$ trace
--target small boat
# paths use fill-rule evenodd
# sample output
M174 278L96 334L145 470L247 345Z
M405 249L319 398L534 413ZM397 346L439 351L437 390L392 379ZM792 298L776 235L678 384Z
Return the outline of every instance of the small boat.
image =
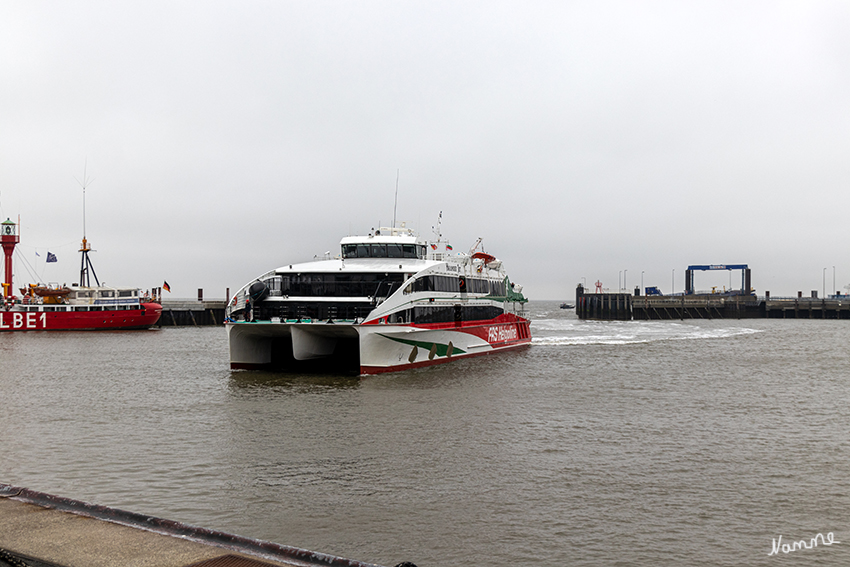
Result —
M561 309L574 309L574 304L567 303L565 302L566 303L561 303L560 306Z
M85 237L80 251L83 257L79 283L71 286L50 286L31 284L20 288L21 297L12 295L12 254L18 241L17 224L8 219L0 224L0 238L5 256L5 281L3 285L3 301L0 307L0 332L59 330L92 330L145 329L155 325L161 314L161 305L147 300L137 288L113 287L100 285L87 254L91 250ZM96 286L90 286L90 272L94 275Z
M340 241L340 256L305 263L285 265L260 276L244 285L229 303L226 314L231 369L313 370L368 375L432 365L477 355L489 354L531 344L530 322L525 313L526 300L519 285L511 282L497 257L477 250L481 239L466 253L457 253L438 233L436 241L425 242L403 224L401 228L385 227L364 236L347 236Z
M31 287L32 293L40 297L64 297L70 294L71 290L65 286L61 287L37 286Z

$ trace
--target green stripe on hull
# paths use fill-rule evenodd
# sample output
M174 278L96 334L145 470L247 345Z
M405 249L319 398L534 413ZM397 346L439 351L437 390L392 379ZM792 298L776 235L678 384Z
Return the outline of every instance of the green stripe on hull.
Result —
M436 346L436 356L446 356L448 353L448 344L443 344L430 342L418 341L403 339L379 333L376 333L380 336L404 344L417 347L429 351L434 346ZM465 354L465 351L458 348L452 345L451 355L460 354Z

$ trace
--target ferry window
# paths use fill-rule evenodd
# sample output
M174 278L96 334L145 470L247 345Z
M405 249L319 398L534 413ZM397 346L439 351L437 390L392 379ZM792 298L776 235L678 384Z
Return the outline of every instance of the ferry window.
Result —
M413 322L413 309L405 309L390 315L388 319L389 323L394 323L399 324Z
M418 257L423 259L426 258L426 247L423 245L417 245L418 253Z
M353 244L347 244L342 247L343 258L354 258L358 257L357 252L357 245Z
M417 258L417 253L416 246L411 244L402 244L402 253L404 258Z
M403 254L402 244L387 244L387 249L388 257L393 258L400 258L404 257Z
M432 281L430 276L426 276L415 279L412 284L414 292L418 292L433 291L433 286Z
M298 297L322 296L345 297L361 297L374 296L379 292L388 294L404 281L404 274L398 273L336 273L322 274L303 274L282 277L283 294Z
M456 292L460 291L459 279L457 277L443 276L425 276L419 278L413 282L413 291L420 292L431 291Z
M268 286L270 295L273 296L278 296L282 295L282 276L275 276L264 280L264 283Z
M434 285L436 291L453 292L460 292L459 279L455 277L439 276L434 276L435 280L435 287Z
M356 244L356 257L361 258L366 258L370 257L370 248L368 244Z
M114 292L112 291L103 291L99 293L101 297L110 297L108 298L114 297Z
M506 288L504 282L500 281L501 282L492 282L491 289L491 295L504 296L506 295Z
M478 321L494 319L503 313L503 309L493 306L474 306L465 306L463 316L464 320L469 321Z
M486 294L490 292L489 285L489 281L482 279L473 279L468 282L470 287L470 292L477 293Z
M387 257L387 244L371 244L371 257L383 258Z
M442 323L453 322L455 319L453 306L418 306L414 308L414 323Z
M133 295L133 291L131 290L122 290L118 292L118 296L121 297L132 297Z

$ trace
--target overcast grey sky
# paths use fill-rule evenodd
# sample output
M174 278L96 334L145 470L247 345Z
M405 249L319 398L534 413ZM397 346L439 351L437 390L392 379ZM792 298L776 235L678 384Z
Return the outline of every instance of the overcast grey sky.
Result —
M688 264L749 263L757 292L786 295L833 287L833 265L838 289L850 283L846 211L850 203L850 4L843 2L544 2L452 1L26 2L0 1L0 214L23 220L20 250L45 280L70 283L78 280L84 166L88 176L86 227L98 276L109 284L153 287L168 281L175 297L192 297L202 287L207 297L221 297L269 269L337 249L340 237L392 223L396 174L399 170L398 216L427 236L443 210L443 231L457 250L466 250L479 236L531 299L570 299L582 278L616 288L624 270L629 288L639 283L681 290ZM697 288L729 284L729 273L697 275ZM44 265L47 249L59 256L58 264ZM19 264L15 283L31 280Z

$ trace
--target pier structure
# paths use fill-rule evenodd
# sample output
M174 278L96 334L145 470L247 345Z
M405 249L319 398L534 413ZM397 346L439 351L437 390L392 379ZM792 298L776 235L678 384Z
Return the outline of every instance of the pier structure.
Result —
M195 326L205 326L224 325L225 311L229 297L229 287L226 292L228 297L223 300L219 299L205 300L203 289L198 289L197 299L162 299L161 288L153 289L151 294L162 307L162 313L156 326L160 327Z
M224 321L226 302L221 300L203 301L177 299L179 300L165 300L161 301L162 313L157 324L158 327L187 326L199 326L222 325Z
M594 320L659 320L772 318L791 319L850 319L850 296L837 294L826 298L819 298L814 290L810 297L803 297L800 291L796 297L771 297L768 291L765 295L733 293L685 293L670 295L640 294L640 289L636 287L634 294L619 292L604 292L588 293L580 283L576 289L576 312L579 319Z
M82 565L93 567L144 567L154 565L164 567L277 567L291 566L308 567L380 567L373 564L189 525L173 521L88 503L0 483L0 566L33 567L68 567Z

